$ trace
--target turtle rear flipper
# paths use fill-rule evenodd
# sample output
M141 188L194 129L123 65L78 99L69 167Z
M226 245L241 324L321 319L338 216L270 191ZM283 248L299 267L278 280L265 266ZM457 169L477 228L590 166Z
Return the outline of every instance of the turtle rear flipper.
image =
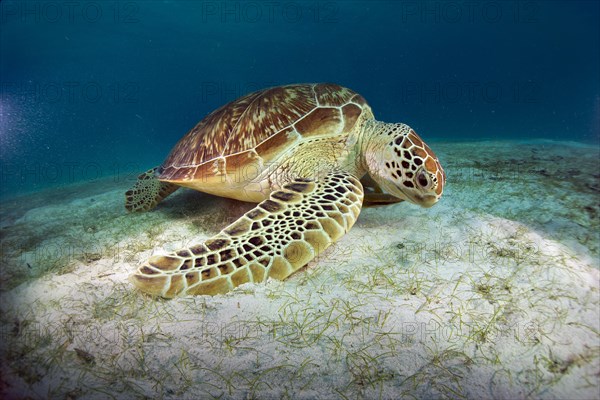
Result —
M137 181L133 187L125 193L126 200L125 207L129 212L147 211L152 209L160 202L179 188L180 186L166 182L162 182L156 178L155 172L158 166L139 175Z
M166 255L155 255L140 266L130 279L139 289L150 294L170 298L182 295L211 295L227 292L244 283L264 282L268 277L282 280L304 266L347 232L358 218L363 198L363 188L359 181L350 174L343 172L332 172L320 180L298 179L284 185L282 189L271 193L270 198L262 202L219 233L201 244L182 249Z

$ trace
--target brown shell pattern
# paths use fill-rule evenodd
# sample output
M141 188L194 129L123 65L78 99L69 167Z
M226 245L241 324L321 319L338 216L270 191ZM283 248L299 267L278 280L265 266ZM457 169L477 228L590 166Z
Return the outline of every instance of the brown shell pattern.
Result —
M367 104L364 98L349 89L333 84L323 83L321 84L298 84L269 88L249 94L225 105L208 115L193 128L177 143L159 169L159 179L171 181L183 181L192 180L201 172L206 173L214 168L216 158L220 162L225 159L218 157L236 158L236 163L251 159L257 155L266 160L276 157L281 150L289 146L288 135L298 132L304 137L346 132L350 130Z

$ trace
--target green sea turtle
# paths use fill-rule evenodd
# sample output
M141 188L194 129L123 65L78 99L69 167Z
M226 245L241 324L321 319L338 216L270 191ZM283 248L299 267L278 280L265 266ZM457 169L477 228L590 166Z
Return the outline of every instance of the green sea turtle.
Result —
M334 84L295 84L266 89L249 94L227 104L208 115L178 142L161 166L141 174L135 186L126 193L126 208L130 211L149 210L181 186L216 195L259 204L216 235L202 243L164 255L153 255L131 275L132 282L144 292L168 298L177 296L225 293L244 283L265 281L268 277L284 279L305 265L347 232L358 218L364 200L371 203L390 203L405 200L428 208L440 200L445 182L445 174L435 154L408 125L377 122L363 97L351 90ZM374 189L365 194L364 186Z

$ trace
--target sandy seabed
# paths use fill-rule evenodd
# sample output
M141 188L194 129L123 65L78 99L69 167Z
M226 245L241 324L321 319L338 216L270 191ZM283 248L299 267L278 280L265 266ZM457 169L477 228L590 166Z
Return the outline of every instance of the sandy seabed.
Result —
M435 207L426 210L407 203L364 209L354 228L336 244L288 280L245 285L226 295L155 299L136 291L126 278L140 262L153 254L193 245L211 236L253 206L186 190L179 191L150 213L129 214L123 209L124 193L131 179L105 179L19 197L1 203L0 398L126 399L131 398L179 399L220 398L247 399L338 399L459 398L488 399L597 399L600 391L600 316L599 275L600 149L561 141L518 142L433 143L449 177L444 197Z

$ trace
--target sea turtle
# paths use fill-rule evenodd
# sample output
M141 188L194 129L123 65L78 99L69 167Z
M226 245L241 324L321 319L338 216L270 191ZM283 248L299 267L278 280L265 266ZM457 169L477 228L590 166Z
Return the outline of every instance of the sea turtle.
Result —
M131 281L144 292L168 298L183 295L220 294L248 282L264 282L268 277L284 279L305 265L352 228L360 212L364 200L373 203L390 203L405 200L426 207L433 206L441 196L445 182L445 174L435 154L408 125L378 122L363 97L351 90L334 84L295 84L264 89L244 96L221 107L204 118L176 144L162 165L140 175L134 187L126 193L126 208L130 211L149 210L181 186L216 195L260 204L204 243L163 255L153 255L132 274ZM365 194L365 185L374 189Z

